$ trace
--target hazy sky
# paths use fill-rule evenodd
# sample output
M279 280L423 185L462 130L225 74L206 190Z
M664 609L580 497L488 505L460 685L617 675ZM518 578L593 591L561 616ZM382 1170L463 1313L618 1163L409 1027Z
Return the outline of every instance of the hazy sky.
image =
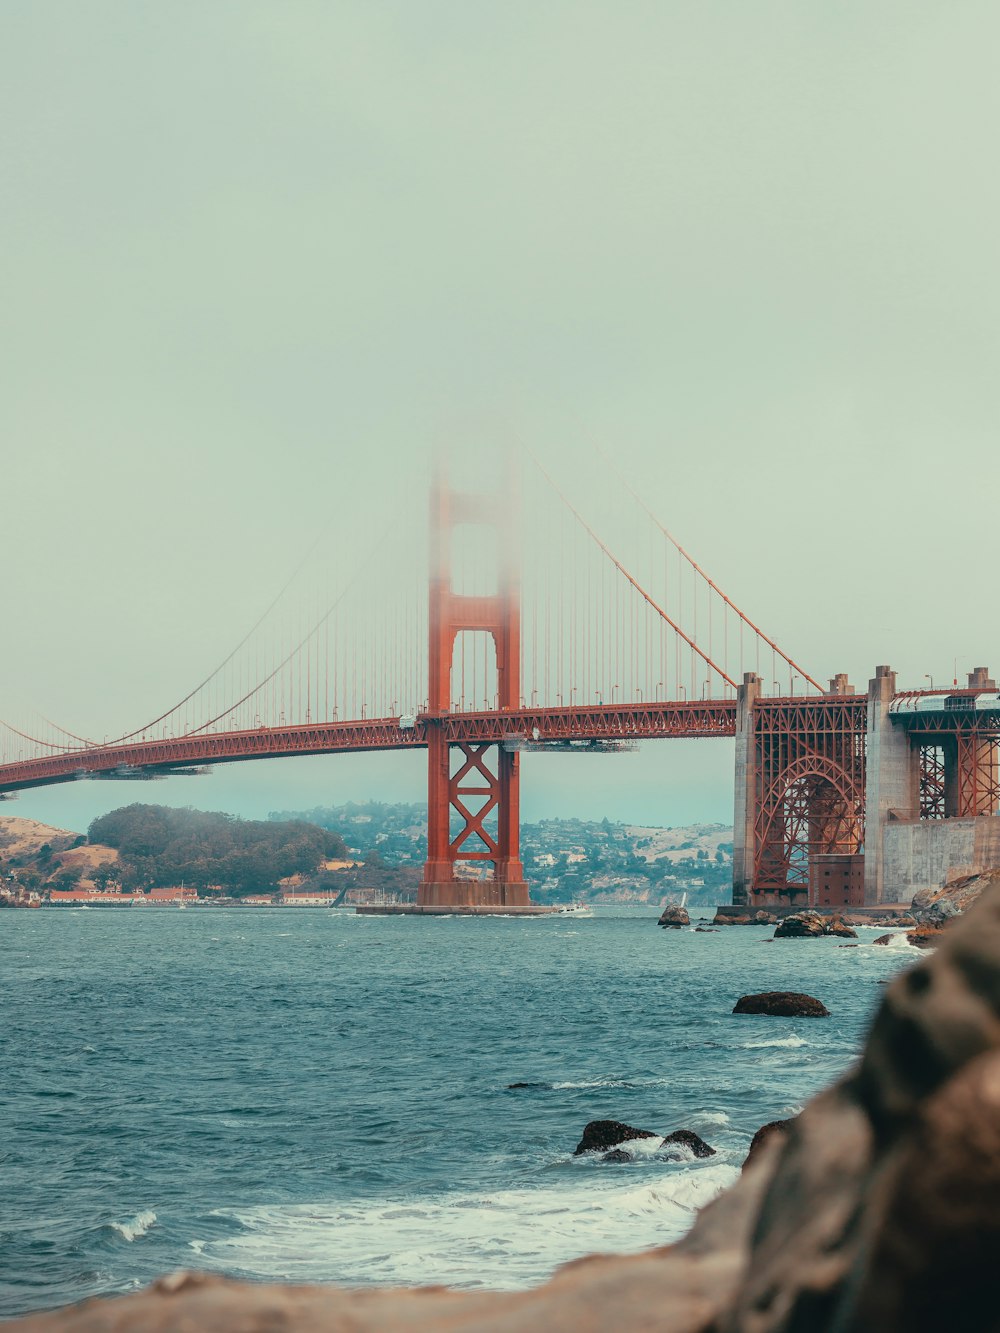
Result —
M0 1L2 450L4 641L0 662L0 716L40 712L83 734L116 733L176 700L237 642L323 530L363 533L422 501L418 462L441 437L476 452L503 421L560 469L595 467L590 442L600 440L724 588L820 678L845 669L862 688L877 662L890 661L913 686L1000 660L994 603L1000 179L995 171L1000 11L990 2L542 3L97 2ZM26 795L4 810L74 825L131 798L258 812L353 798L420 798L424 779L419 757L358 756L219 769L212 778L137 786L83 784ZM731 817L730 744L648 745L640 755L589 761L546 757L526 763L524 811L680 821Z

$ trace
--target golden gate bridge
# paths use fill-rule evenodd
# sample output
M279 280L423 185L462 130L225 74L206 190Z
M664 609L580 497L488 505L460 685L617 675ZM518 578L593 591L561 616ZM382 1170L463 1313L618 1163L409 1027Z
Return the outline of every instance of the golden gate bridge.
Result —
M115 738L97 741L48 722L36 727L0 724L0 794L84 778L130 779L197 771L207 765L297 755L420 748L428 753L428 847L417 907L429 910L518 910L530 906L519 850L519 778L524 757L545 749L606 750L647 739L736 737L734 902L752 904L828 902L834 905L875 905L885 895L885 823L994 817L1000 796L997 768L1000 698L984 667L961 689L898 692L890 669L881 667L865 693L838 674L824 687L725 594L607 459L606 484L621 501L616 535L603 534L549 470L533 460L525 477L510 465L500 484L487 491L458 489L440 469L429 488L429 571L414 553L424 544L404 520L424 507L406 504L373 541L298 603L287 586L228 656L173 706Z

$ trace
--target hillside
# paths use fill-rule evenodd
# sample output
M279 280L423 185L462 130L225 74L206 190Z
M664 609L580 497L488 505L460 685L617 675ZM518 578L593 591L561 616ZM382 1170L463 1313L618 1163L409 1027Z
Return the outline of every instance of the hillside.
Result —
M730 902L732 879L732 829L720 824L701 824L679 827L651 827L599 821L553 819L521 825L522 858L527 878L537 901L557 903L570 901L640 903L661 906L687 895L689 905L709 907ZM272 813L271 820L303 819L342 834L350 855L368 857L375 852L387 866L420 867L426 855L426 811L418 804L366 802L315 808L309 811Z
M90 842L85 836L22 818L0 816L0 880L14 880L26 889L62 888L79 886L90 889L100 887L116 877L119 858L117 850L98 841Z

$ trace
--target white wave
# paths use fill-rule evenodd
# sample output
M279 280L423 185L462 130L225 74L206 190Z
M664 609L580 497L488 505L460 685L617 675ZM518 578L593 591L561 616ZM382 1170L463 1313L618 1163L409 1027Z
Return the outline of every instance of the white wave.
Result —
M114 1221L110 1224L111 1228L119 1233L126 1241L131 1242L146 1234L157 1221L157 1215L151 1210L144 1210L133 1217L123 1222Z
M631 1089L665 1087L669 1085L670 1080L665 1078L651 1079L632 1079L617 1077L604 1077L590 1080L570 1081L559 1081L551 1084L552 1090Z
M809 1044L807 1040L795 1034L791 1034L785 1037L746 1042L741 1044L741 1049L788 1048L799 1048Z
M629 1080L610 1078L600 1078L598 1079L575 1081L571 1080L565 1081L558 1081L551 1084L552 1090L590 1090L600 1088L623 1088L635 1086Z
M730 1116L725 1112L698 1112L690 1117L693 1121L708 1125L724 1126L730 1123Z
M551 1189L502 1190L487 1194L459 1194L445 1197L257 1207L245 1210L220 1210L214 1215L239 1225L241 1232L233 1237L190 1240L202 1266L259 1278L301 1282L336 1281L370 1285L443 1283L452 1286L518 1289L545 1279L558 1265L591 1252L632 1252L677 1241L691 1225L695 1211L736 1180L739 1171L732 1165L665 1166L655 1182L629 1187L629 1167L583 1172L577 1184Z
M917 954L923 953L924 951L910 944L906 936L907 934L905 929L891 934L886 943L876 947L894 950L905 950Z

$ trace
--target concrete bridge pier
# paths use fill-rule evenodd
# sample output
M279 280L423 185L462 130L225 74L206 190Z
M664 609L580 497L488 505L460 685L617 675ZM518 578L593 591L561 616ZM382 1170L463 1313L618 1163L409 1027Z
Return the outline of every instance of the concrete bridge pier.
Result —
M896 691L896 673L887 665L880 665L869 683L866 767L865 822L864 899L866 906L875 906L885 900L885 863L883 829L889 820L914 820L920 817L920 784L919 751L913 747L906 730L892 726L889 708Z
M762 692L762 678L754 672L746 672L737 692L733 876L733 904L744 905L750 902L754 885L756 842L755 819L759 795L759 779L755 730L755 704Z

